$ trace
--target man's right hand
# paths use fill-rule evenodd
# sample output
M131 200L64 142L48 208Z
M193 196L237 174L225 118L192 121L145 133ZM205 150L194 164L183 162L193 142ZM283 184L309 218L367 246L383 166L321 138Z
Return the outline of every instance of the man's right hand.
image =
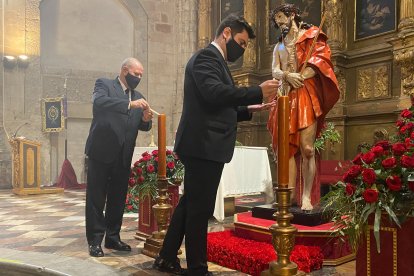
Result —
M277 80L268 80L260 84L261 90L262 90L263 98L267 98L271 97L274 98L277 92L278 87L281 85L281 82Z
M130 108L133 109L142 108L144 110L149 109L149 104L143 99L138 99L140 100L135 100L130 102Z

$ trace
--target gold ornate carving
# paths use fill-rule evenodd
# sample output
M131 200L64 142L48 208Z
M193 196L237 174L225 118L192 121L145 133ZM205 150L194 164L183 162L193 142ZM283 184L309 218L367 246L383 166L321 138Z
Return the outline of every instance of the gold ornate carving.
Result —
M377 67L373 67L374 75L374 85L373 94L374 98L384 97L389 95L389 67L385 65Z
M198 49L200 49L206 47L211 40L212 31L211 28L211 13L212 7L211 0L200 0L199 3L199 8L198 12L199 16L198 21Z
M249 41L247 48L243 57L243 68L246 69L252 69L256 67L256 43L257 45L256 39L253 39ZM257 0L244 0L244 16L247 22L251 25L254 30L256 29L255 23L257 20Z
M372 76L372 72L371 69L359 69L357 75L358 79L357 90L357 97L359 100L363 99L369 99L370 97L369 92L370 94L370 89Z
M343 21L342 17L343 9L343 0L325 0L326 21L325 25L326 27L326 32L329 38L328 42L332 51L335 52L340 50L344 47L342 41L344 41L343 28Z
M407 31L413 31L414 29L414 8L413 1L411 0L401 0L400 3L400 19L401 19L399 24L398 27L399 30L404 32Z
M390 96L390 64L381 64L381 65L369 67L370 68L361 68L357 70L357 100L368 100L372 99L385 98Z
M13 179L12 184L13 188L19 188L19 181L18 177L20 174L20 169L19 152L19 148L18 141L15 139L10 139L9 142L11 146L12 152L13 172L12 171Z
M384 140L388 140L389 138L389 134L387 130L383 128L380 128L375 130L373 135L374 143L375 144L380 141Z
M405 95L414 95L414 73L413 75L414 69L414 46L412 49L406 50L397 51L395 54L394 58L397 64L401 66L402 91Z
M334 71L338 81L338 84L340 92L340 97L338 101L339 102L341 103L345 101L346 93L346 81L344 73L342 69L339 69L336 65Z

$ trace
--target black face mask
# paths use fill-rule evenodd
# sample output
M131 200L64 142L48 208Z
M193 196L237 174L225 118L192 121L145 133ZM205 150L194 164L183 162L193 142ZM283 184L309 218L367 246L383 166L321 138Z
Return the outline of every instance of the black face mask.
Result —
M227 59L228 61L233 62L237 60L239 58L244 54L245 49L236 42L233 38L233 37L226 43Z
M141 78L131 75L128 71L128 73L125 77L128 87L133 90L137 87L140 82Z

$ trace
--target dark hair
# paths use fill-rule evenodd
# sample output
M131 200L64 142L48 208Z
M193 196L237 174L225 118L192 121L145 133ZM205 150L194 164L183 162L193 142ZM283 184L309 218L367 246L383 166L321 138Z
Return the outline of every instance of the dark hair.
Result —
M302 21L302 19L300 15L301 13L300 9L293 4L282 4L271 11L270 16L270 20L274 27L274 28L279 29L279 27L276 22L274 18L275 16L278 12L282 12L288 17L290 17L293 12L294 14L294 20L297 26L303 29L309 29L313 25ZM282 35L286 35L287 34L283 34L279 37L279 41L283 40L282 39Z
M238 33L240 33L244 31L242 30L246 30L250 39L254 39L256 36L252 28L246 20L242 17L232 13L233 14L230 14L222 20L216 31L216 37L219 37L220 35L226 27L230 27L233 36Z

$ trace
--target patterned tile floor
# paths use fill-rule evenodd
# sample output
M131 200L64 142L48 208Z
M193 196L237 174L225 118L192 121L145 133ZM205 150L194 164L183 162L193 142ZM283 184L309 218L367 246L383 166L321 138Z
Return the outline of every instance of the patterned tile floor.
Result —
M121 253L103 248L106 256L102 258L91 258L87 251L84 216L85 196L85 191L66 191L62 194L19 196L13 194L8 190L0 190L0 262L13 263L22 263L43 266L73 275L166 275L151 269L153 259L142 254L143 242L134 238L137 227L137 214L125 214L120 238L132 246L132 253ZM354 275L355 265L352 263L334 268L327 267L310 275L336 275L349 276ZM216 275L245 275L245 274L209 263L209 269ZM209 231L221 231L232 226L232 217L221 223L213 221L209 224ZM180 257L185 265L184 253ZM3 269L0 275L8 275Z

